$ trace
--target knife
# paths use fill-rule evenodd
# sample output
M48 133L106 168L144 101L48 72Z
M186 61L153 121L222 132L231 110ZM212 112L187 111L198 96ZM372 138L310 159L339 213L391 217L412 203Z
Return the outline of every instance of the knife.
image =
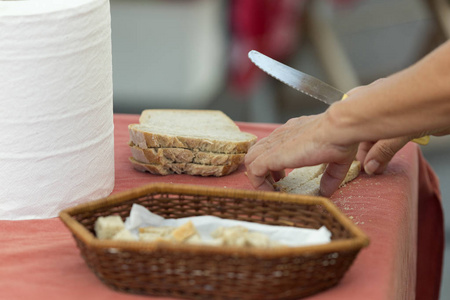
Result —
M249 59L259 68L271 76L291 87L311 97L330 105L338 101L343 100L348 97L348 95L326 83L316 78L281 63L255 50L251 50L248 54ZM427 145L430 139L429 135L412 140L421 145Z

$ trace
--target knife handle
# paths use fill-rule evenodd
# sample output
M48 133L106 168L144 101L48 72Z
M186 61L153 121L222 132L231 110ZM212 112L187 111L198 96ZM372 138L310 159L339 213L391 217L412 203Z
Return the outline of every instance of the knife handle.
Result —
M426 145L428 144L430 140L430 136L426 135L428 136L425 136L418 138L413 139L412 141L420 145Z
M425 136L418 138L413 139L412 141L420 145L426 145L428 144L430 140L430 136L426 135L428 136ZM348 96L347 94L344 94L342 98L341 99L341 100L345 100Z

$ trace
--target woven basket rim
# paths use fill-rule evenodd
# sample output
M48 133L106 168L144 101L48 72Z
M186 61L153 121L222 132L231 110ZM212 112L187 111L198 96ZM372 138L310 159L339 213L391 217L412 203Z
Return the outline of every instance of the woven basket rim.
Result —
M260 191L181 184L159 183L154 183L127 190L96 200L65 209L59 213L59 217L72 233L89 247L108 249L114 249L114 251L132 251L149 252L161 250L198 253L202 253L264 257L264 258L315 253L358 250L369 245L369 237L348 218L327 198L315 196L297 195L275 192ZM321 205L336 218L338 222L353 234L352 238L331 241L327 244L295 247L283 247L267 249L234 247L220 247L204 245L183 244L161 241L154 242L99 240L86 228L73 217L77 214L119 204L133 198L140 197L150 193L177 193L189 195L218 196L241 198L251 198L255 200L274 201L306 205Z

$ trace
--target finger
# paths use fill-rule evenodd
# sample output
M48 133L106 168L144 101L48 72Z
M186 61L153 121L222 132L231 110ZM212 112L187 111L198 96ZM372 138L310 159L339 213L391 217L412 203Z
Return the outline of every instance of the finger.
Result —
M375 143L376 142L363 142L359 144L359 145L357 153L356 158L361 164L361 167L364 168L364 162L366 158L368 153Z
M263 176L259 176L252 173L252 169L249 167L245 173L251 184L255 189L259 189L261 186L265 185L265 175Z
M339 187L345 178L351 165L351 161L350 163L344 163L340 164L336 163L329 163L322 177L320 185L320 194L325 197L330 197Z
M280 170L282 171L273 171L272 170L271 175L273 179L275 183L276 182L285 177L285 170Z
M272 172L269 172L266 177L264 182L259 188L260 190L264 190L273 191L274 189L275 180L274 179L272 175Z
M254 186L254 188L259 190L274 191L274 181L272 177L271 177L269 173L258 185ZM252 183L252 179L250 179L251 174L250 176L249 172L245 172L245 175L250 178L249 179Z
M258 188L258 190L270 191L274 191L274 187L269 180L265 180L262 185L261 184Z
M434 136L440 136L449 135L450 133L450 127L448 128L444 128L431 133ZM424 135L426 135L425 133Z
M281 163L285 162L281 159L283 156L280 147L273 147L270 152L266 151L254 159L250 164L246 166L249 180L255 188L260 188L264 183L268 174L277 181L284 176L284 172L285 166Z
M263 188L265 184L266 178L270 173L268 167L263 163L264 161L265 160L260 158L264 156L262 153L261 155L257 156L252 162L247 165L246 166L247 172L247 176L250 182L254 188L258 189Z
M363 167L366 173L370 175L375 174L382 174L393 157L405 144L409 142L410 137L401 137L399 138L389 139L385 140L381 140L374 144L367 153L367 154L364 160Z
M270 149L281 142L279 140L277 143L276 138L277 140L276 129L272 134L268 136L261 139L249 149L244 159L244 163L247 167L252 164L254 160L260 156L272 151Z
M251 147L250 147L245 156L244 160L244 164L247 166L251 164L266 148L265 143L267 139L267 137L265 138L263 138L256 143Z
M285 172L284 170L278 171L267 171L264 175L260 175L263 173L258 173L258 170L256 174L253 172L254 166L252 163L247 169L247 172L245 172L248 178L252 185L255 189L270 191L274 191L274 183L284 177L285 177Z
M246 168L246 174L250 182L254 188L258 188L264 184L265 177L268 173L267 169L261 172L258 172L259 168L255 168L255 161L257 161L259 157L263 154L265 150L265 146L257 143L249 149L248 153L244 156L244 164ZM261 143L264 143L263 139Z

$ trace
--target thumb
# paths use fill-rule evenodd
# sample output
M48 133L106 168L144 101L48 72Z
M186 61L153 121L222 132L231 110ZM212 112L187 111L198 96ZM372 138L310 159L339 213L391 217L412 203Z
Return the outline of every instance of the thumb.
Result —
M368 175L377 174L383 173L386 168L388 164L396 153L406 144L410 141L410 137L400 137L391 139L381 140L373 144L370 149L366 149L363 151L367 151L363 163L363 167L365 171Z
M348 171L351 165L352 161L349 163L338 164L336 163L329 163L322 177L320 185L320 194L325 197L329 197L338 189L342 182L345 178Z

